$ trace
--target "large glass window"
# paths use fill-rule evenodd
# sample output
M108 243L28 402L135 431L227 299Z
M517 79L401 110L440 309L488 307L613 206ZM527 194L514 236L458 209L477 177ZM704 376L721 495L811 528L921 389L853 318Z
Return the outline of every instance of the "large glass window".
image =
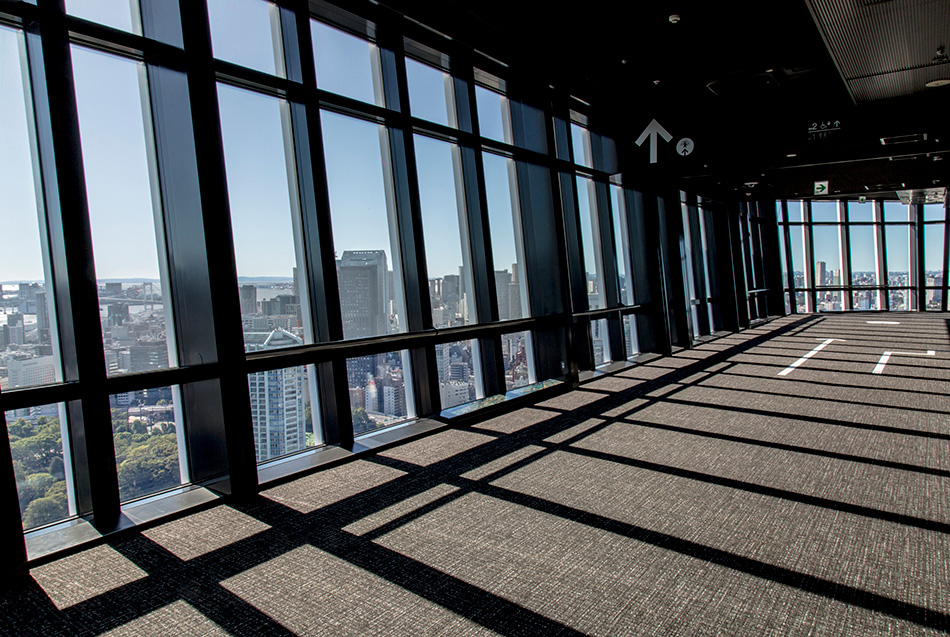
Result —
M580 223L583 258L588 298L589 309L597 309L604 308L606 304L600 246L599 228L597 221L596 195L595 190L596 186L594 181L579 175L576 180L578 199L578 211Z
M24 65L25 51L22 33L0 26L0 134L0 225L3 229L0 245L0 390L54 383L62 379L58 351L58 340L55 336L55 316L46 251L45 211L38 200L36 187L40 180L35 146L32 142L32 99Z
M276 5L266 0L208 0L208 6L213 50L216 58L252 69L273 75L284 76L285 72L281 43L279 10Z
M924 261L925 287L930 288L942 288L945 284L944 278L946 265L944 257L945 253L946 224L942 223L929 223L924 226ZM926 310L941 310L944 291L940 289L927 289L925 296Z
M475 91L480 135L487 138L507 143L512 143L510 115L508 100L506 96L478 85L475 85Z
M448 327L476 322L467 221L461 179L459 148L452 144L417 135L415 145L423 223L427 270L430 281L430 297L434 327Z
M349 359L346 361L350 402L354 432L357 436L397 424L415 416L408 351L402 350L388 353Z
M71 15L87 20L125 31L138 34L142 33L140 9L138 0L66 0L66 10Z
M853 223L856 222L871 222L875 221L874 216L874 203L870 201L862 202L852 201L848 203L848 221Z
M286 101L225 85L219 85L218 91L236 266L241 289L243 330L247 349L253 349L266 340L272 348L298 345L311 341L304 272L299 209L291 141L289 106Z
M120 501L125 502L177 487L188 481L187 464L184 459L182 419L180 408L179 387L162 387L111 395L110 403L120 497Z
M406 68L408 81L411 113L415 117L451 127L457 127L452 78L448 73L412 59L406 58Z
M384 100L378 50L375 44L316 21L310 21L318 88L372 104L384 106Z
M75 513L68 453L64 453L63 440L69 440L66 434L66 413L64 404L49 404L4 412L13 462L22 523L25 530L29 530L59 521Z
M877 227L870 225L852 225L849 228L850 236L851 284L857 286L872 286L880 284L877 277L877 257L878 251L876 239L877 235Z
M489 153L483 153L483 159L492 251L495 270L494 275L496 288L498 316L500 320L524 318L529 315L527 288L525 279L522 234L519 210L515 165L513 160Z
M436 344L435 349L440 396L442 409L446 409L484 397L484 393L481 387L480 376L477 363L478 359L477 341L473 340L460 341Z
M505 373L506 390L508 391L537 382L532 361L532 351L531 332L526 331L503 334L501 338Z
M248 374L248 382L255 450L257 461L261 462L303 450L323 443L322 430L316 417L318 413L316 398L315 371L313 366L295 366ZM264 343L260 349L267 349L268 345Z
M814 201L811 205L812 222L818 223L821 222L839 222L839 205L837 201Z
M324 112L321 117L327 167L330 208L344 336L348 339L383 335L405 330L401 276L387 129L379 125L335 114Z
M100 306L100 319L109 374L134 373L176 365L165 252L161 205L145 68L142 63L74 46L72 54L84 167Z

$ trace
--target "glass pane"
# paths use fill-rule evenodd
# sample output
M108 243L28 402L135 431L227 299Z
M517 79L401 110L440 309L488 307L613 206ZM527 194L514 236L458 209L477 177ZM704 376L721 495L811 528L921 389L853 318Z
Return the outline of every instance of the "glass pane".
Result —
M120 497L120 501L124 502L179 486L188 481L185 471L187 465L179 451L184 449L181 419L179 392L177 387L161 387L150 389L110 395L110 403Z
M73 66L96 274L99 287L100 316L109 375L165 368L175 364L173 339L169 338L172 326L170 307L164 300L167 285L161 208L144 64L74 46L72 50Z
M632 282L628 274L628 268L630 263L629 234L622 187L611 185L610 189L612 214L619 283L619 298L621 304L634 305L634 299Z
M71 15L117 29L138 34L142 33L140 13L138 0L66 0L66 11Z
M874 222L874 206L873 202L869 201L862 203L856 201L848 202L848 218L850 222Z
M909 222L909 206L897 201L884 202L884 222Z
M943 276L946 224L928 224L923 226L924 230L924 267L927 278ZM942 283L927 283L927 285L939 285Z
M68 441L66 430L65 405L60 403L7 411L4 414L9 438L23 527L27 530L57 522L75 513L72 497L73 486L70 466L66 461L69 455L64 453L62 443L64 439Z
M0 104L0 181L0 225L3 229L0 241L0 295L0 390L52 383L61 380L58 351L55 350L53 300L48 291L53 288L47 281L49 271L44 257L45 223L35 187L39 180L35 147L32 142L32 104L24 68L25 54L23 36L16 31L0 27Z
M503 334L501 338L505 372L506 390L510 391L536 382L531 355L531 332L525 331L507 334Z
M311 30L318 87L324 90L372 104L384 106L384 99L380 71L378 50L375 44L316 21L311 21Z
M784 296L785 310L786 314L791 314L793 310L792 311L791 298L791 294L786 292Z
M877 226L850 226L850 249L851 253L852 285L859 285L863 286L879 284L876 273L877 250L876 246Z
M839 221L838 216L838 203L835 201L814 201L812 204L812 222L835 222Z
M791 223L800 223L804 221L804 208L805 202L801 201L787 201L787 209L788 221Z
M636 316L632 315L623 316L623 325L624 331L626 352L628 357L632 357L640 353L638 338L638 333Z
M579 206L578 210L581 228L581 233L583 260L587 285L589 309L597 309L605 307L604 290L602 272L599 234L594 234L599 231L596 221L597 210L596 205L595 183L589 179L578 176L576 180Z
M590 140L590 134L588 130L572 122L571 127L573 154L573 159L574 163L590 168L593 167L592 162Z
M523 140L519 134L519 139L515 141L516 145L545 155L548 151L547 140L547 120L544 111L522 102L517 102L518 116L518 122L523 134Z
M354 432L356 436L393 425L414 417L415 413L412 397L408 350L394 352L348 359L346 363Z
M778 227L780 254L780 266L782 271L783 289L787 289L789 286L789 275L787 267L787 255L785 237L786 239L787 226L781 223Z
M815 270L815 283L816 287L825 286L842 286L841 272L839 226L814 226L813 231Z
M592 320L590 324L592 343L594 361L594 365L597 366L604 364L613 360L611 354L609 343L608 330L608 323L607 319L601 319L597 320Z
M472 340L435 344L435 350L442 409L446 409L485 397L481 389L476 366L478 353L476 341Z
M528 317L527 287L524 283L522 236L514 160L486 153L483 160L492 252L494 262L498 312L500 320Z
M805 226L789 226L792 257L792 267L795 289L802 289L806 286L805 275L804 243L806 236L804 230Z
M344 335L346 339L384 335L406 329L400 322L403 301L394 205L393 201L387 129L381 126L347 117L323 112L321 116L327 169L331 216Z
M479 128L480 133L483 137L507 143L512 143L510 118L508 101L506 96L477 85L475 89Z
M909 227L905 225L887 225L885 229L886 260L888 272L887 285L895 287L907 286L909 282L910 261L909 254ZM891 309L896 309L892 304Z
M453 127L457 126L454 103L452 78L449 74L428 65L406 58L406 66L409 91L411 113L414 117Z
M285 75L281 45L279 10L276 5L265 0L208 0L208 5L213 51L216 58L255 70L282 77Z
M816 295L818 311L838 311L843 309L842 300L843 296L841 291L829 291L819 290Z
M924 221L944 221L946 218L946 211L945 204L927 204L923 206L923 213Z
M853 292L852 297L852 308L855 310L879 310L879 303L880 293L876 290L863 290Z
M322 432L317 422L315 373L313 366L297 366L249 374L248 381L256 458L260 462L297 452L322 443ZM269 349L266 344L260 349Z
M242 310L254 310L243 317L245 344L250 351L266 340L276 346L286 347L311 342L311 337L305 294L307 287L304 282L299 228L300 218L296 195L294 159L289 154L289 106L283 100L220 84L218 92L236 266L242 289ZM286 336L275 340L270 334L275 329L284 331ZM248 290L248 284L257 287L255 293Z
M426 257L427 270L430 280L430 292L442 292L430 295L434 327L446 327L476 322L468 242L468 234L463 195L460 184L461 170L458 147L452 144L416 135L415 142Z
M910 290L904 289L899 289L897 290L890 290L889 294L890 310L894 311L909 310Z

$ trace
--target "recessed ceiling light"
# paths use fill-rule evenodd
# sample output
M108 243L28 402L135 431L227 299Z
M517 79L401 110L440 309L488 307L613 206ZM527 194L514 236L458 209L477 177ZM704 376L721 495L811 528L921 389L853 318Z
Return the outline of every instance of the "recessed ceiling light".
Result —
M681 19L680 15L678 14L673 14L669 16L669 22L673 24L677 24Z
M950 84L950 79L938 79L926 83L925 86L929 88L933 88L945 86Z
M797 154L795 153L789 153L786 155L788 158L792 158L797 157Z

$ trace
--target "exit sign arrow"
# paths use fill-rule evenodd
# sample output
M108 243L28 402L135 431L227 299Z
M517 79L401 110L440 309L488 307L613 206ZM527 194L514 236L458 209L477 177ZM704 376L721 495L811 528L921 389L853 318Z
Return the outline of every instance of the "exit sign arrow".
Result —
M661 136L665 142L670 142L673 136L655 120L657 119L652 119L650 123L636 141L637 146L641 146L645 140L649 137L650 141L650 164L657 163L657 135Z

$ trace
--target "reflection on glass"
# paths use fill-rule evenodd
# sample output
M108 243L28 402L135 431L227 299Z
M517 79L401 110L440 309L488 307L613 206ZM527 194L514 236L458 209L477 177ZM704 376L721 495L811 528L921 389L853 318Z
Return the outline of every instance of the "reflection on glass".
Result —
M516 319L529 316L527 289L523 265L523 246L514 160L487 153L483 153L483 160L490 231L499 320Z
M69 438L63 434L66 430L65 405L60 403L37 406L4 412L10 444L22 522L25 531L60 521L75 514L71 469L67 461L69 454L63 451L63 441Z
M383 354L353 358L346 361L350 401L354 432L356 436L397 424L415 416L415 409L412 398L410 369L408 351L404 350Z
M620 304L631 305L635 303L632 284L628 275L630 263L629 232L625 210L623 191L621 187L612 184L610 188L612 215L620 293Z
M345 339L383 335L404 330L405 326L401 323L403 299L398 248L387 130L382 126L347 117L324 112L321 116L327 170L333 240L337 263L337 274Z
M829 286L842 286L841 271L841 258L839 230L839 226L814 226L813 231L813 239L815 267L814 271L816 287Z
M512 143L510 116L509 106L507 97L476 84L475 89L479 128L481 136L501 142Z
M311 20L311 32L318 87L324 90L372 104L384 106L384 98L380 70L378 49L375 44L321 23Z
M942 287L946 283L944 279L945 269L944 255L945 243L945 223L924 225L924 254L925 286L930 287ZM926 310L941 310L944 296L944 290L928 289L925 294Z
M457 127L453 89L453 82L450 75L440 70L406 57L406 68L408 81L411 113L415 117L451 127Z
M218 93L236 266L240 285L242 319L246 348L251 349L266 340L272 348L300 345L311 341L304 274L300 237L300 217L296 194L294 159L287 150L290 134L288 104L282 100L225 85L218 85Z
M812 222L838 222L838 203L835 201L814 201L812 204Z
M140 10L138 0L66 0L66 11L71 15L107 26L128 32L142 34Z
M903 222L905 223L909 221L909 206L897 201L888 201L883 204L884 210L884 222Z
M848 220L851 222L874 222L874 206L873 202L869 201L862 203L855 201L850 201L848 204Z
M529 331L511 333L502 335L501 339L505 373L506 391L508 391L537 382L533 364L531 335Z
M635 315L627 315L623 317L623 324L626 352L628 358L636 355L640 353L638 337L637 321Z
M945 204L925 204L923 207L923 217L924 221L944 221L946 218L946 209Z
M467 324L476 322L465 207L460 185L461 171L458 148L452 144L417 135L415 141L427 267L429 282L433 324L436 328Z
M613 360L611 354L608 333L608 323L607 319L599 319L590 321L592 345L594 361L594 365L597 366L604 364Z
M269 74L283 77L285 73L281 43L279 10L276 5L265 0L208 0L208 7L214 56L219 59Z
M248 383L256 457L258 463L306 449L322 443L322 431L316 419L317 408L314 366L296 366L248 374ZM258 349L267 349L268 345L264 343Z
M850 225L851 279L851 285L870 286L879 284L877 276L877 259L878 249L876 244L877 226L868 226Z
M100 306L100 317L109 375L165 368L175 364L170 306L165 297L169 289L166 270L161 208L144 64L74 46L72 54L81 141Z
M183 455L184 448L178 387L160 387L150 389L110 395L110 404L120 496L120 501L124 502L180 486L188 480Z
M590 168L593 168L591 152L590 135L588 130L574 123L571 123L571 130L573 154L573 159L574 163Z
M905 225L886 225L885 230L885 241L887 269L887 285L894 287L905 287L910 285L910 252L909 227ZM894 307L892 302L891 309L900 309Z
M473 340L435 344L435 351L442 409L446 409L484 397L477 369L478 354L477 341Z
M789 274L787 264L786 238L787 226L783 224L778 225L780 255L780 259L783 282L783 289L787 289L789 286Z
M25 83L25 54L22 34L0 26L0 133L0 282L0 390L55 383L61 379L52 297L44 251L45 231L44 211L37 199L35 186L39 179L35 161L36 149L31 140L31 110L26 107L33 100Z
M580 221L583 258L587 288L589 309L597 309L605 307L605 303L600 245L599 227L596 222L597 216L595 184L592 180L578 176L576 180L578 197L578 212Z

